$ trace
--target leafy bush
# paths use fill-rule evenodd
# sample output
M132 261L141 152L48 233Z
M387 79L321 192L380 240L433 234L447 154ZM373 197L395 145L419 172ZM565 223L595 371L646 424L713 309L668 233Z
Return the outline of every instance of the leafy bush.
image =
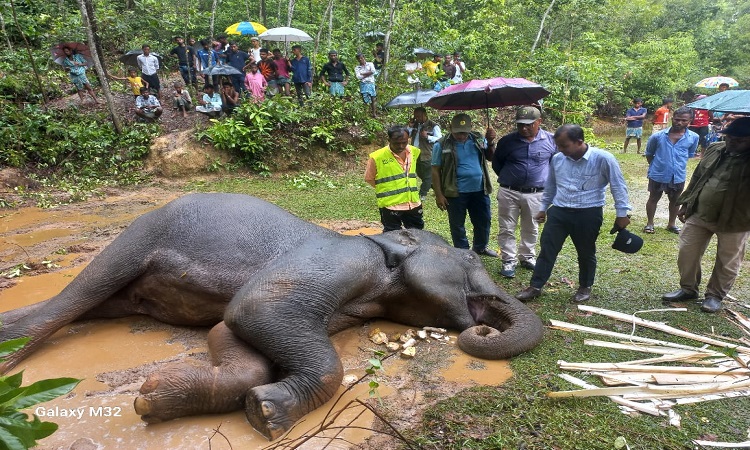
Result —
M23 371L13 375L0 377L0 448L15 450L24 450L37 445L36 440L45 438L55 432L58 428L57 424L50 422L43 422L34 414L32 420L20 410L48 401L69 393L81 380L70 378L62 378L41 380L26 386L21 386ZM19 338L0 343L0 362L3 357L19 350L28 342L29 338Z

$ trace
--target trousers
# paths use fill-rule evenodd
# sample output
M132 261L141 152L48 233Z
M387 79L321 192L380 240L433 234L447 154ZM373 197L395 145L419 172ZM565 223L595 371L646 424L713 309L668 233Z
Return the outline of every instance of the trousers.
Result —
M498 208L498 219L499 229L497 240L503 262L515 262L517 258L522 261L534 262L536 255L536 245L538 234L538 225L533 216L539 211L543 192L529 193L523 193L506 188L500 187L497 194ZM517 247L515 232L520 220L520 241Z

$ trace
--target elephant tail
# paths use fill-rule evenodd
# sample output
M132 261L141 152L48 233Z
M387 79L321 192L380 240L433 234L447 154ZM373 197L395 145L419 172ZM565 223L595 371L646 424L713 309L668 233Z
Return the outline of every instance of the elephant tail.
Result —
M466 329L458 336L458 346L469 355L480 358L493 360L500 359L507 359L532 349L540 343L543 337L544 327L540 318L524 304L509 295L496 296L492 295L471 296L466 300L478 325Z

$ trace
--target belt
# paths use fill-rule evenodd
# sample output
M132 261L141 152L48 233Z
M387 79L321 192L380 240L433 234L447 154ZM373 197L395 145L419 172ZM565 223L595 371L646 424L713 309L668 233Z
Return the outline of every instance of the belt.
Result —
M518 187L502 184L500 184L501 187L515 191L523 193L534 193L541 192L545 189L542 187Z

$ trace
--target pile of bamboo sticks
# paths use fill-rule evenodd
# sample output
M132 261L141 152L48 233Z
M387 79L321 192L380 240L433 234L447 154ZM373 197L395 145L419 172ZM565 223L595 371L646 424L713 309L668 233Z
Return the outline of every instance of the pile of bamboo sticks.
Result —
M629 414L645 413L656 416L668 416L670 424L680 427L680 418L672 406L739 396L750 396L750 319L737 311L727 310L730 317L746 336L731 343L727 338L718 339L678 329L661 322L655 322L632 315L586 305L579 305L579 310L601 315L632 324L633 334L618 333L555 320L551 320L551 328L568 331L577 331L614 338L620 341L584 340L585 345L637 351L654 355L650 358L614 363L576 363L557 361L561 370L584 372L599 377L605 387L596 386L568 374L559 374L561 378L584 389L552 392L547 395L552 398L606 396L618 404L622 412ZM636 325L655 329L672 335L690 339L708 345L692 346L634 335ZM648 311L686 311L684 307Z

